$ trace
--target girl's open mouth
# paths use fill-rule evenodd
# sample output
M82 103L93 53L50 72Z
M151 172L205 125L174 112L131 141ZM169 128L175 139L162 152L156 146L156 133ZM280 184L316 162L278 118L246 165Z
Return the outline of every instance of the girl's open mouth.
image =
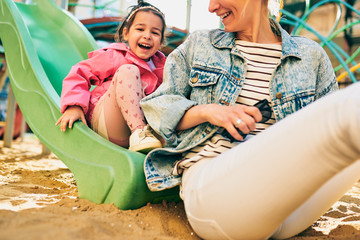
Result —
M137 45L141 48L147 49L151 49L152 46L150 45L140 43Z

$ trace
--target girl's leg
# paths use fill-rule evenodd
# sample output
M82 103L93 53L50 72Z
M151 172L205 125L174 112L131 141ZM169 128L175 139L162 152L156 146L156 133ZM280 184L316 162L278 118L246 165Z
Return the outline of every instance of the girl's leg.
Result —
M130 145L129 149L135 151L142 151L146 152L152 149L162 146L160 141L154 136L146 124L144 115L140 105L140 101L144 95L139 69L134 65L127 64L120 66L113 78L110 86L108 90L101 98L94 110L93 118L96 117L92 122L104 122L106 133L101 135L107 135L109 140L114 143L127 148ZM99 127L93 126L94 131ZM98 116L103 116L100 120ZM100 121L103 118L103 121Z
M282 223L322 187L327 182L341 171L357 161L360 157L360 83L354 85L323 98L274 125L262 133L213 159L199 162L185 172L183 178L182 191L186 212L192 226L199 236L208 239L265 239L271 236Z
M108 90L101 98L95 108L92 122L101 123L102 121L105 125L106 133L101 135L106 135L109 140L114 143L124 147L129 147L129 135L136 129L145 127L145 122L143 113L140 107L139 103L143 96L142 88L139 71L137 67L133 65L122 65L117 71L112 80L112 82ZM95 131L100 128L97 126L92 126ZM100 121L102 117L104 120Z
M109 99L109 103L114 106L121 111L122 115L126 122L129 129L133 132L137 129L141 129L146 126L145 119L143 112L140 106L140 101L143 97L143 93L142 84L138 67L134 65L126 64L119 67L112 81L112 85L110 88L110 93L106 94ZM109 107L108 112L109 116L113 109Z
M130 129L129 129L125 120L122 115L121 111L114 107L111 116L105 114L105 108L107 108L107 113L109 112L109 108L108 101L105 101L105 94L99 101L96 106L93 113L92 117L91 126L93 130L103 137L112 142L120 146L127 148L129 144Z

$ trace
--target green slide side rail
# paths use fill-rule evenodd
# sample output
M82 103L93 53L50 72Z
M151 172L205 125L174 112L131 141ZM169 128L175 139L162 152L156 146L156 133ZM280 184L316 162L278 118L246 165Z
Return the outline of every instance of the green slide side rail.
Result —
M51 0L36 0L29 4L15 3L11 0L0 0L0 38L4 48L12 90L23 114L29 126L40 140L44 144L61 159L74 174L78 187L79 197L97 203L113 203L121 209L132 209L140 207L149 202L158 202L163 199L172 200L179 200L178 193L178 188L160 192L151 192L147 188L143 171L144 155L120 147L104 139L81 122L77 122L72 130L62 133L55 124L56 120L60 117L60 96L62 85L62 80L69 71L72 65L87 57L87 53L97 48L95 40L82 24L75 18L61 9Z

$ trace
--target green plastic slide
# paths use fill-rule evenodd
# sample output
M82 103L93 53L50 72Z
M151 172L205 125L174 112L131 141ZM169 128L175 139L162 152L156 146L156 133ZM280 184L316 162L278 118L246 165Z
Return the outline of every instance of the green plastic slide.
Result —
M0 38L4 48L11 85L20 108L29 126L39 139L67 165L74 175L78 186L79 197L97 203L112 203L121 209L132 209L140 207L149 202L158 202L163 199L172 200L179 200L178 193L178 188L160 192L150 192L146 185L143 170L143 164L145 155L127 150L111 143L94 132L81 122L77 122L73 129L63 133L55 123L60 116L60 96L62 85L62 80L68 73L72 65L87 57L87 53L97 48L95 40L82 24L75 18L61 9L51 0L36 0L28 4L16 3L11 0L0 0Z

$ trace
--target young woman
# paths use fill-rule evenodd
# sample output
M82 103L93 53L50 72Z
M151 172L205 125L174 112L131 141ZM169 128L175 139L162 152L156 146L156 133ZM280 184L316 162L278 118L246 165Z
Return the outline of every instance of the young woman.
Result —
M138 5L134 7L119 27L116 38L120 42L90 53L89 58L75 65L63 82L63 88L61 98L61 110L63 114L57 122L63 132L68 127L72 127L74 121L81 119L85 124L90 123L92 129L110 141L123 147L129 147L130 150L146 152L154 148L161 147L161 143L153 134L147 125L139 102L144 96L153 92L162 82L163 67L166 58L159 50L165 38L164 34L166 25L163 13L159 9L148 3L138 0ZM91 85L97 85L96 89L90 92Z
M360 84L355 84L344 90L338 91L337 81L330 61L324 50L315 42L302 37L289 36L274 20L270 19L268 6L275 7L280 3L269 0L210 0L209 11L221 17L225 30L200 31L193 33L183 44L169 55L164 70L164 82L155 92L142 100L142 107L150 126L166 140L166 148L156 149L148 154L145 161L145 172L148 185L152 191L160 191L180 184L180 195L183 199L188 220L196 233L203 239L281 239L290 237L307 228L325 212L352 186L360 176Z

